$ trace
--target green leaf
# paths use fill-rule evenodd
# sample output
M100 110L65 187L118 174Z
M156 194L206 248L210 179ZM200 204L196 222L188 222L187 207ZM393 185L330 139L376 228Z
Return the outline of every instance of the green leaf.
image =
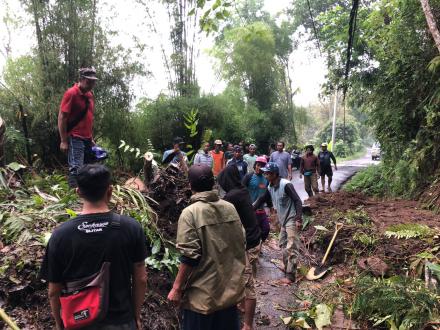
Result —
M121 148L124 146L125 146L126 142L124 140L120 140L121 143L118 148L120 149Z
M188 13L188 16L191 16L195 14L195 12L196 8L191 9Z
M65 210L68 215L72 218L77 216L77 214L74 210L70 209L67 209Z
M155 241L151 251L152 255L155 255L156 254L160 251L161 247L161 242L159 239Z
M317 225L313 227L317 230L325 231L328 232L329 230L323 226L319 225Z
M315 306L315 314L316 314L314 318L315 324L318 330L320 330L324 327L331 324L331 320L332 312L331 308L328 305L324 304L319 304Z
M26 167L26 166L22 164L20 164L16 162L13 162L7 165L6 166L10 169L15 172L21 169L27 168Z

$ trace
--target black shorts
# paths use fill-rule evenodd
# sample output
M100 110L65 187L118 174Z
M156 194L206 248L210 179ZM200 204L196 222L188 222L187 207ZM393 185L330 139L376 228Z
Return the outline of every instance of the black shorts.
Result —
M332 166L328 167L321 168L320 172L320 176L326 176L331 177L333 176L333 172L331 167Z
M189 310L183 309L183 319L182 330L240 330L240 324L238 311L236 305L207 315L202 314Z

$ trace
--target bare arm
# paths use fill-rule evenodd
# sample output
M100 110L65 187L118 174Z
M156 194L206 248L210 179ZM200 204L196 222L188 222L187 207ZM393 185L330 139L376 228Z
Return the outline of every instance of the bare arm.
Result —
M168 300L173 301L176 305L180 305L182 297L182 292L186 284L191 273L192 273L193 267L188 264L189 263L184 263L182 262L179 267L179 270L175 280L172 288L168 295Z
M68 122L68 114L62 111L60 111L58 117L58 128L60 136L61 143L60 146L61 151L66 152L67 152L68 146L67 122Z
M289 179L292 179L292 166L290 163L288 166L288 173Z
M142 329L141 322L140 323L141 308L144 301L147 283L147 274L144 261L133 264L133 280L132 293L135 318L138 329Z
M48 292L51 309L52 314L55 320L56 326L56 330L60 330L64 328L60 313L61 309L60 298L62 288L62 284L61 283L57 283L49 282Z

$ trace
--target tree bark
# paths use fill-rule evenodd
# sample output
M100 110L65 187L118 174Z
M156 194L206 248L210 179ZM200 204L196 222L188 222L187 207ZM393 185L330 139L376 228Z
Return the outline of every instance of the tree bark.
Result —
M440 53L440 33L436 24L436 22L430 6L428 0L420 0L425 16L427 23L428 26L438 50Z
M5 152L4 152L5 136L6 126L4 121L0 116L0 167L4 167L5 165Z

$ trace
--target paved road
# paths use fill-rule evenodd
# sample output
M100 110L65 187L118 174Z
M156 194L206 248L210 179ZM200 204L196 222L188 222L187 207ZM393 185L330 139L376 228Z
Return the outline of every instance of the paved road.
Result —
M278 281L285 276L283 273L275 264L282 264L281 252L278 247L276 238L273 237L262 245L262 253L259 259L256 284L257 300L256 329L263 330L282 329L286 328L281 321L280 316L287 316L290 314L285 311L296 305L298 301L295 295L298 289L296 285L286 287L279 284ZM341 185L357 172L371 164L377 164L378 162L371 161L371 153L369 149L364 157L339 164L337 171L334 171L332 186L333 191L340 189ZM304 189L304 184L303 179L299 179L299 173L295 170L293 181L294 186L303 201L309 197Z
M340 189L341 185L345 183L348 179L361 169L373 164L378 164L378 161L371 161L371 151L369 148L363 158L348 161L338 164L338 169L336 172L333 168L333 180L331 186L332 190L335 191ZM293 182L295 189L302 200L306 200L308 196L304 189L304 180L299 178L299 171L295 170L294 173L292 182ZM319 178L318 181L319 189L321 189L321 182Z

